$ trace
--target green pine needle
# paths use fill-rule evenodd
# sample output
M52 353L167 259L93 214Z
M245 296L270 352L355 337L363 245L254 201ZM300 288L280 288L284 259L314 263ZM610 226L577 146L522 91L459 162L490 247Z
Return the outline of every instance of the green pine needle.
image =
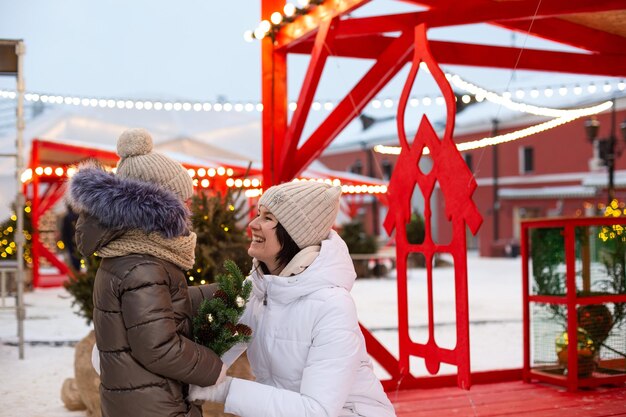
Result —
M252 288L251 283L247 281L238 266L231 260L225 260L224 265L226 272L215 277L219 287L214 294L214 298L202 302L197 315L193 318L194 337L197 342L209 348L220 356L236 344L250 341L251 331L247 326L237 323L243 313Z

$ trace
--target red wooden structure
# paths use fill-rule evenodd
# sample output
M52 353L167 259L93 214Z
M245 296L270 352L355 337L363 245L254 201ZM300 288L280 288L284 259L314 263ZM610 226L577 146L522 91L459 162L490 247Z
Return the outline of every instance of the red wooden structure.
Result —
M68 176L68 168L87 160L94 160L105 166L112 167L116 166L119 158L115 152L111 151L36 139L32 141L31 155L28 167L31 171L33 178L24 182L24 194L31 203L32 239L32 257L33 287L59 286L72 271L48 248L42 243L40 225L40 220L43 215L57 204L65 195ZM220 190L227 188L226 179L260 175L260 171L243 166L227 165L220 164L213 167L217 170L223 168L211 178L210 185L211 189ZM42 257L46 260L58 271L55 273L42 275L40 265ZM188 164L184 164L186 168L191 169L197 173L201 168L206 170L207 166L199 166ZM200 182L209 175L195 174L196 179ZM208 188L208 184L204 187L199 184L197 189Z
M602 271L599 277L592 277L592 259L589 240L598 239L598 230L607 226L613 233L614 227L621 232L626 221L622 218L605 217L601 218L565 218L530 220L522 222L522 237L521 244L523 279L523 299L524 358L523 377L527 382L533 379L565 386L570 392L582 387L589 387L626 382L626 329L610 329L614 322L607 304L618 304L615 311L619 312L626 304L626 288L614 288L602 286L603 294L597 293L594 284L606 282L609 271ZM529 267L532 261L530 234L539 229L554 229L561 234L564 248L563 254L566 270L562 294L547 294L532 288L533 275ZM548 365L532 359L533 355L532 346L541 346L542 338L554 349L556 336L562 329L555 334L541 328L542 318L535 318L532 309L543 305L563 305L565 310L567 340L577 342L567 343L564 353L565 367L557 365L557 361ZM580 340L589 331L612 333L621 352L605 342L601 344L592 340ZM587 319L579 313L586 307L591 307L590 312L606 312L607 316L595 314ZM601 354L605 352L618 354L607 358ZM601 264L601 258L594 263ZM610 255L600 253L601 257ZM623 236L614 236L620 240ZM540 331L539 335L530 336Z
M390 183L388 195L390 209L384 223L389 236L396 229L396 237L400 357L392 379L394 384L411 386L409 359L411 355L424 358L427 370L432 374L438 373L441 362L456 365L458 370L458 385L466 389L470 387L470 368L466 246L466 224L475 235L482 220L471 198L476 184L467 166L464 162L452 139L455 109L454 94L443 73L434 60L428 48L425 26L420 24L415 30L415 51L409 76L401 95L397 120L400 143L402 148ZM448 121L443 138L439 139L428 119L423 116L415 137L410 144L407 139L404 127L405 113L413 84L422 63L426 64L430 72L441 89L446 102ZM446 349L439 347L435 338L434 324L433 275L433 261L435 254L444 252L453 255L455 271L455 284L457 343L455 349ZM407 257L410 252L418 252L425 255L428 287L428 340L426 344L419 344L411 341L408 329ZM445 198L446 218L452 222L453 234L452 242L445 245L434 244L432 233L430 200L437 181ZM421 244L408 244L406 228L411 214L411 199L416 183L424 197L425 238ZM425 146L429 148L435 166L425 175L418 166Z
M33 287L58 286L71 272L67 265L58 259L42 242L39 224L42 216L63 198L66 190L67 167L88 159L94 159L105 165L115 166L118 156L113 152L105 151L39 140L34 140L32 143L30 160L28 166L32 173L32 180L24 183L24 194L27 200L31 202L32 242L32 259ZM40 258L46 259L51 265L57 269L58 273L48 275L42 278L40 271ZM50 168L49 174L45 173L37 174L37 169L43 170L43 165ZM62 168L61 176L54 174L55 168Z
M402 169L394 187L401 190L401 180L409 187L417 181L426 202L432 190L433 180L439 180L445 193L461 189L460 183L444 186L443 179L454 174L460 159L451 149L455 107L450 101L451 91L436 63L617 76L626 75L626 34L623 30L624 4L621 0L595 1L521 0L511 1L469 0L462 2L447 0L403 1L427 9L403 14L351 18L349 14L370 0L316 0L294 17L273 26L262 42L263 154L264 187L291 180L316 159L333 140L413 57L413 49L421 49L420 60L430 56L423 48L430 48L433 58L429 67L446 98L448 112L446 132L440 143L427 122L422 123L414 145L403 142L404 165L418 161L424 144L440 150L439 156L432 155L441 167L431 176L413 176L418 169L395 166L394 174ZM469 343L466 326L466 263L464 241L465 231L461 225L468 224L474 233L480 224L480 217L470 203L474 186L469 180L460 196L446 196L446 215L453 223L455 245L445 248L425 243L416 248L399 244L398 271L400 361L395 358L364 328L364 332L370 353L392 375L385 388L418 386L419 382L409 376L407 367L409 355L425 356L429 371L436 372L440 362L455 363L459 371L457 384L469 389ZM405 271L400 263L409 250L418 250L431 255L438 250L447 250L455 255L457 303L457 347L451 351L439 350L431 337L426 345L415 345L409 339L403 298L406 293ZM427 41L425 36L414 38L415 26L424 25L423 29L485 22L528 33L587 50L590 53L570 53L462 43ZM327 60L332 56L375 60L373 65L305 141L301 136ZM288 118L287 59L289 53L311 55L292 118ZM261 0L261 18L269 21L272 14L283 10L284 0ZM398 232L407 215L405 208L397 205L394 220L397 241L402 232ZM491 381L507 379L511 374L493 374L489 377ZM398 191L398 202L411 191ZM461 169L459 173L462 177L468 171ZM431 235L428 222L426 236Z
M92 159L107 167L116 167L119 157L113 151L35 139L32 143L30 160L28 165L32 178L24 180L24 193L30 204L33 231L31 239L32 243L32 270L34 287L59 286L72 271L47 247L42 242L42 233L55 231L41 231L41 217L62 199L66 191L66 183L72 167L86 160ZM215 191L223 191L230 187L256 188L255 184L257 180L252 180L252 185L247 184L248 179L261 176L260 170L244 165L226 164L216 161L208 161L203 165L184 163L197 184L197 190L208 189ZM340 181L342 185L348 186L357 184L363 188L381 186L379 181L361 181L362 177L358 178L338 175L332 178ZM41 274L41 258L46 260L57 272ZM306 173L329 182L328 172L311 172Z

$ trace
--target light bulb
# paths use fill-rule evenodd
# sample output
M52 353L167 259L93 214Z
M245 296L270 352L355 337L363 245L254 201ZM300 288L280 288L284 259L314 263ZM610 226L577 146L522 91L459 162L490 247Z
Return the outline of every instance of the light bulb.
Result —
M271 25L269 21L268 20L264 20L262 21L261 21L258 27L263 33L267 34L267 32L269 32L271 28Z
M283 11L286 17L291 17L295 15L296 9L295 5L292 3L286 3L283 9Z
M271 23L275 25L279 25L282 22L283 18L282 14L279 12L275 12L271 14L270 19Z

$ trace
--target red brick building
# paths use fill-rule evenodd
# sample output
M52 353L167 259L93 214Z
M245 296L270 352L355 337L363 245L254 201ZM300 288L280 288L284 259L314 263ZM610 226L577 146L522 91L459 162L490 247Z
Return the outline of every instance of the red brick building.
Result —
M596 142L592 143L587 137L585 123L590 118L584 117L554 128L510 142L462 152L464 156L479 185L473 197L485 221L476 237L469 236L468 246L479 250L480 256L502 256L516 253L520 220L527 218L565 216L601 215L608 198L608 173L597 154L594 162L594 146L611 135L611 124L614 117L615 155L614 185L616 198L622 202L626 200L626 151L626 141L621 126L626 120L626 95L617 99L614 113L610 110L596 115L600 125ZM372 149L376 144L397 145L396 141L381 136L367 138L350 146L331 148L319 159L329 167L338 170L350 170L381 178L389 177L395 162L395 156L376 153ZM479 123L472 127L456 128L455 141L459 143L468 142L491 136L509 133L534 125L547 119L521 114L498 123ZM380 224L386 212L384 205L374 202L373 197L366 197L360 214L368 231L386 236ZM438 210L432 218L439 242L447 242L452 234L443 215L443 203L436 192ZM414 198L413 206L423 213L423 203ZM421 162L422 169L427 169L430 160L426 155ZM388 123L390 133L395 127L395 121ZM372 205L377 206L378 215L372 213ZM593 104L586 103L576 107L586 107Z

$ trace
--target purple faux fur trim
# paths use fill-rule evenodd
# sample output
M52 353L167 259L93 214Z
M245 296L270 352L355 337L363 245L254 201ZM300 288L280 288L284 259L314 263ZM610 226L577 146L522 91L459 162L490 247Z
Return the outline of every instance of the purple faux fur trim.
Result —
M189 211L184 204L171 192L151 183L125 178L120 178L104 171L91 162L80 166L78 172L70 179L68 201L77 212L87 212L96 218L104 227L114 229L139 229L148 233L157 232L168 238L186 235L189 233Z

